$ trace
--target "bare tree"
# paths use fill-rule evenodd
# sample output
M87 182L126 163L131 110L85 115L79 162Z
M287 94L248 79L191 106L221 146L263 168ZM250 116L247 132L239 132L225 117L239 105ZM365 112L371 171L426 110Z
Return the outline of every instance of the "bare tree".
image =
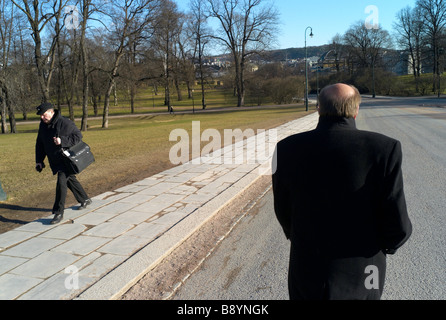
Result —
M368 68L371 72L372 77L371 86L372 95L375 96L375 69L380 66L384 65L383 55L387 49L391 49L392 45L391 37L388 32L380 27L378 28L367 28L362 20L353 24L347 31L344 36L344 42L347 47L348 54L356 68L363 71Z
M178 78L186 83L188 94L188 100L193 98L194 83L196 79L195 73L194 56L194 49L193 42L191 42L189 30L187 29L188 25L188 20L185 14L182 17L182 31L179 36L177 41L178 53L177 59L178 61L178 72L180 76Z
M10 90L11 106L16 111L21 111L23 116L23 120L27 120L29 109L34 113L34 104L41 99L41 92L39 86L35 86L38 82L37 75L35 71L34 63L32 39L28 32L26 16L19 10L15 6L11 1L4 1L7 2L11 11L12 23L12 29L10 35L8 36L10 43L8 47L10 51L7 65L3 67L3 71L8 73L6 74L7 83L6 84Z
M62 106L62 102L64 99L68 106L69 118L74 122L74 99L78 88L79 76L81 65L81 58L79 44L79 36L76 28L72 29L67 28L62 31L56 42L58 66L57 106L61 110ZM58 28L57 23L55 28Z
M341 35L338 33L332 39L332 41L330 47L331 52L330 52L335 59L335 65L336 73L338 77L339 80L339 76L341 71L341 65L340 60L344 53L343 43L343 39Z
M125 56L119 72L120 76L119 79L121 84L123 84L127 89L128 94L130 98L130 111L132 114L135 113L135 101L138 90L141 86L145 73L147 66L140 62L146 49L144 46L144 41L135 41L132 45L127 48Z
M0 49L1 55L0 88L1 132L3 133L7 133L7 128L6 115L8 112L11 133L16 133L16 125L13 106L11 97L10 76L11 71L9 67L9 64L14 24L13 25L14 17L14 12L13 8L8 1L2 0L0 3Z
M411 67L414 78L415 78L416 92L419 92L419 80L421 73L422 58L423 38L423 22L420 18L420 10L418 7L413 9L408 6L397 13L397 19L394 26L398 34L398 41L403 50L405 50L408 54L408 63Z
M12 16L13 14L11 9L10 15L7 14L6 5L5 0L2 0L0 4L1 5L0 14L0 47L2 56L1 57L2 64L3 68L0 76L0 83L1 87L6 86L5 75L5 66L7 66L7 62L9 51L9 44L12 22ZM0 97L0 107L1 129L1 133L7 133L7 120L6 113L7 107L2 94Z
M186 43L187 43L182 36L185 34L184 29L185 21L183 13L177 11L176 13L178 18L176 25L176 31L172 40L173 49L172 54L172 68L173 80L177 94L177 100L182 102L183 98L181 87L181 82L185 81L189 88L190 86L190 82L188 78L189 72L188 68L189 64L188 65L189 60L187 56Z
M68 0L58 0L46 1L32 0L32 4L27 0L21 0L20 5L17 0L11 0L27 17L32 32L32 36L35 46L34 45L35 61L39 82L41 88L43 101L49 101L50 95L50 86L55 64L56 45L59 35L60 29L56 30L47 53L45 55L42 51L42 33L46 25L54 18L57 22L61 17L63 8L64 8Z
M216 18L219 22L223 32L223 36L214 35L214 37L222 42L232 54L235 70L235 82L238 101L237 106L243 106L245 98L245 71L249 56L255 53L258 53L266 49L274 39L277 25L278 14L273 5L269 5L265 0L208 0L209 10L210 17Z
M93 0L80 0L80 5L82 16L82 20L80 24L81 30L80 46L80 50L82 66L82 82L83 86L82 95L82 110L81 131L87 131L88 125L87 126L88 118L88 111L89 89L89 80L90 66L86 40L86 35L88 22L93 13L96 11Z
M381 28L367 28L362 21L359 21L352 25L347 31L344 36L344 42L348 47L355 59L357 66L361 68L369 68L376 64L383 50L391 48L391 39L389 33L385 30Z
M426 34L430 43L433 60L433 73L434 77L433 84L433 91L436 92L440 85L440 56L444 53L441 47L441 43L444 37L446 22L446 0L417 0L416 5L420 8L420 12L424 21ZM438 94L440 97L440 90L438 90Z
M198 74L200 82L202 101L202 109L206 109L206 100L205 79L206 81L204 66L204 56L207 44L210 42L210 37L211 31L208 26L207 21L208 18L205 11L205 5L204 0L192 0L190 4L190 10L191 10L189 22L189 31L191 34L191 39L195 42L194 47L194 59L198 65Z
M102 128L108 128L109 116L110 95L111 95L121 60L125 53L125 49L132 45L145 32L149 25L153 20L154 16L159 4L159 0L115 0L111 2L109 15L112 21L113 27L110 37L110 43L114 48L114 58L111 63L111 67L108 73L109 78L104 100L104 106Z
M159 59L162 61L165 92L165 104L170 112L172 108L171 101L170 85L173 79L172 75L174 67L174 47L179 34L179 24L181 15L175 2L171 0L162 0L162 8L156 22L156 27L152 41L152 44L156 51Z

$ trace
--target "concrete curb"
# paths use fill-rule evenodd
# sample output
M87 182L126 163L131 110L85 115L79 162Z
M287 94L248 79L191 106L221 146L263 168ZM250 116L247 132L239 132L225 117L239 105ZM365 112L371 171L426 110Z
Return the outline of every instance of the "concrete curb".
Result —
M205 156L199 164L189 162L119 189L95 197L92 205L86 210L81 211L66 209L64 221L57 225L49 225L50 217L38 220L0 235L0 299L42 300L100 300L117 299L194 233L240 193L248 188L262 177L259 170L261 163L222 164L213 164L215 158ZM277 127L277 141L296 133L311 130L317 124L318 116L314 113ZM237 157L232 145L222 149L222 154L216 156L219 160ZM274 147L271 141L266 141L266 148Z
M218 198L213 199L179 222L160 237L140 250L117 268L113 270L91 287L77 297L77 299L84 300L100 300L117 299L129 289L147 273L157 265L168 255L186 240L203 225L217 213L222 208L241 192L257 181L261 176L251 173L220 194Z

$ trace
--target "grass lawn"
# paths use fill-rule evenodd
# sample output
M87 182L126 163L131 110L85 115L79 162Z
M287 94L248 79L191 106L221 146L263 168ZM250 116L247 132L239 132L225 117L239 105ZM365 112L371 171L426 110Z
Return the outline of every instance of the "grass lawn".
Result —
M89 130L84 133L84 141L90 145L97 161L85 171L79 175L79 179L91 197L140 180L173 167L169 160L169 149L178 142L169 140L170 131L180 128L187 130L191 137L192 121L200 121L201 131L210 128L219 130L223 136L223 129L269 129L308 114L303 105L254 108L234 111L218 111L192 114L158 115L143 115L135 117L112 118L108 129L101 129L101 120L89 119ZM19 124L19 134L0 135L0 180L4 189L8 196L7 205L0 205L0 219L4 212L13 205L23 207L22 211L15 209L15 220L25 219L19 213L36 208L52 208L56 179L52 174L46 160L47 168L40 174L35 171L35 142L38 123ZM75 204L70 191L66 206Z
M154 95L151 88L141 88L138 92L134 102L134 114L159 113L163 113L168 111L167 106L164 105L164 91L160 89L158 95ZM236 106L237 99L231 90L220 88L208 88L205 95L206 105L206 110ZM182 111L202 110L201 104L202 96L201 91L196 88L193 95L193 99L189 99L185 89L182 90L183 99L179 101L174 91L171 97L171 104L175 112ZM109 108L109 116L118 115L127 115L131 113L130 100L126 92L119 92L118 95L117 105L116 106L112 94ZM35 113L35 107L29 107L28 120L41 120ZM82 109L76 105L74 107L74 117L79 119L82 115ZM102 117L104 105L103 100L98 102L98 115ZM256 106L252 98L246 96L245 106ZM61 108L64 116L69 117L68 106L64 105ZM94 111L90 102L89 109L89 117L94 117ZM17 111L15 115L19 122L23 117L21 112ZM272 104L272 101L265 101L262 105ZM52 103L56 105L56 101L54 99Z

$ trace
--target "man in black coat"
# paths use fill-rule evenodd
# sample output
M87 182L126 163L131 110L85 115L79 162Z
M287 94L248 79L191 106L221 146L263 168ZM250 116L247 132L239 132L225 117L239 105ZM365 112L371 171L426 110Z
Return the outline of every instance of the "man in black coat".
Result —
M84 209L92 202L77 179L76 176L69 172L64 163L64 157L62 153L62 148L69 148L79 143L82 139L82 135L80 131L72 121L60 115L59 111L54 109L52 103L42 103L37 109L37 115L40 115L41 121L36 142L36 170L41 172L45 166L44 161L47 156L50 166L54 175L58 175L56 190L56 196L53 211L54 217L50 224L57 224L62 220L65 206L65 202L68 188L72 191L75 198L80 204L79 209Z
M386 268L386 254L392 254L408 240L413 229L407 211L403 186L401 145L399 141L377 133L358 130L355 124L361 98L356 88L343 84L335 84L322 89L319 99L319 122L315 130L291 136L279 142L276 148L272 180L273 184L275 214L291 244L288 284L290 299L309 300L342 299L380 299L383 291Z

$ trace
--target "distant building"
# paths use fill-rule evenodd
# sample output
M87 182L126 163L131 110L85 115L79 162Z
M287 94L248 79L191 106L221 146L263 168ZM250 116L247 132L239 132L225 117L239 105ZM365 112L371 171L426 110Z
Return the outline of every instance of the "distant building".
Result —
M389 66L391 71L397 75L409 75L407 74L413 75L414 69L413 71L412 56L408 52L404 51L391 51L389 52L385 52L384 57L384 63ZM423 64L421 64L421 73L428 72Z
M319 59L321 59L317 56L311 56L313 57L308 57L307 61L308 60L309 67L313 67L312 66L317 64Z
M258 71L259 67L259 66L253 63L248 63L247 66L247 70L250 72L254 72Z

